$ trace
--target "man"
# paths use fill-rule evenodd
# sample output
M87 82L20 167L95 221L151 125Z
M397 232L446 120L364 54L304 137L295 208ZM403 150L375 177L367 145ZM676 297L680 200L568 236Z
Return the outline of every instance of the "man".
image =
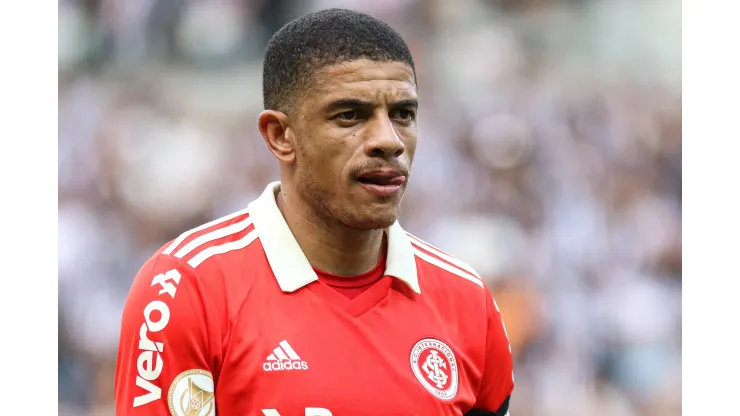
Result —
M136 276L124 310L115 386L117 414L228 415L506 415L513 384L510 349L501 318L490 292L473 269L404 231L396 220L408 179L417 139L417 91L413 60L404 40L389 26L369 16L348 10L330 9L301 17L279 30L267 45L263 76L264 110L257 123L268 148L281 165L281 181L269 185L263 195L239 212L185 232L154 255Z

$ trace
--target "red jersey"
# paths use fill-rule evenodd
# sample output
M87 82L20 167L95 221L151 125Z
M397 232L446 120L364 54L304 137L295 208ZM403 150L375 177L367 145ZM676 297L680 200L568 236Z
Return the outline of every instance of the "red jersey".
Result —
M383 276L357 295L345 297L317 277L283 218L274 198L280 186L276 181L246 209L184 233L150 258L135 278L124 309L115 383L116 408L119 415L419 415L506 414L513 383L510 347L497 306L484 283L472 268L405 232L397 222L386 230L388 244Z

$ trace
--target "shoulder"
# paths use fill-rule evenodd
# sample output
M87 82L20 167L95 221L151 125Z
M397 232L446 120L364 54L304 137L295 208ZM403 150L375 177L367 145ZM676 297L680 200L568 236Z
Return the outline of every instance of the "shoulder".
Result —
M468 264L414 235L407 232L416 260L419 278L423 286L442 289L447 291L462 292L468 294L480 293L482 295L487 289L480 275Z
M141 269L133 286L147 286L162 273L179 274L193 280L193 285L206 298L221 297L225 296L235 302L244 297L251 287L251 279L254 274L248 271L262 263L258 261L262 249L254 250L258 236L248 211L245 209L204 224L184 232L174 239L165 244L151 256Z
M176 238L162 246L156 256L169 256L184 262L197 272L205 267L210 259L235 251L240 251L250 246L258 237L251 217L247 209L244 209L199 226L184 232Z
M231 316L252 289L255 275L251 270L259 270L260 265L264 262L261 248L254 242L259 238L247 209L243 209L188 230L162 246L148 258L135 277L128 295L128 303L132 305L148 302L161 296L169 296L170 300L181 303L191 303L195 301L205 304L217 304L226 308Z

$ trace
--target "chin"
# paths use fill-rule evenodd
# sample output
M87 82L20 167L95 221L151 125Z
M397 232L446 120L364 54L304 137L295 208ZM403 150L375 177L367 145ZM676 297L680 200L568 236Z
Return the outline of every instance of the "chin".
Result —
M352 228L366 230L371 230L384 229L389 227L395 222L395 218L392 220L381 220L373 218L373 219L362 220L352 224L349 224Z
M397 220L397 210L394 209L387 213L381 212L374 212L356 213L350 221L346 221L345 224L353 228L366 230L385 229L392 225Z
M344 199L345 203L328 204L325 211L331 216L346 226L350 228L361 230L371 230L384 229L392 225L396 220L398 216L400 207L400 200L396 201L389 198L384 201L368 201L358 198L349 197Z

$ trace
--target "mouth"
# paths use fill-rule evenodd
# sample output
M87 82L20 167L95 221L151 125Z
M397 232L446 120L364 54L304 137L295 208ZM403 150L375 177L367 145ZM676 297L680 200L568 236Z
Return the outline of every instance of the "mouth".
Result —
M379 169L363 173L356 180L368 191L378 197L389 197L399 192L403 184L406 180L406 175L395 169Z

